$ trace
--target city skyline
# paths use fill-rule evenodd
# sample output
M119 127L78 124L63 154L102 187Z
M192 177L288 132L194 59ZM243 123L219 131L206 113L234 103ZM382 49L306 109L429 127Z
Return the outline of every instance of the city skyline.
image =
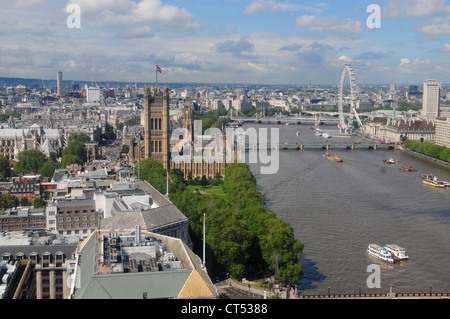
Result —
M341 1L315 3L259 0L250 1L228 0L210 2L190 1L131 0L103 1L72 0L68 1L20 0L11 3L1 0L3 9L0 13L2 47L0 51L0 77L13 77L55 79L56 71L61 71L66 79L81 81L93 81L154 82L157 63L164 70L158 77L158 82L270 84L301 85L311 83L321 85L337 85L343 64L351 63L356 73L357 82L363 84L392 83L422 83L427 79L436 79L444 83L449 83L450 67L448 55L450 51L450 28L447 22L450 11L450 2L445 0ZM380 7L379 28L370 24L370 4ZM70 25L74 13L72 4L80 10L78 26Z

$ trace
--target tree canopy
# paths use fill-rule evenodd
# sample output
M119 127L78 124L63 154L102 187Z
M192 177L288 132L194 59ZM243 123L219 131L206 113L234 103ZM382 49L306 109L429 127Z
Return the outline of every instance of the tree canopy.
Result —
M46 155L39 150L25 150L18 154L18 162L15 167L14 170L17 175L21 173L25 174L34 173L38 173L43 164L47 161Z
M440 146L430 142L423 142L415 140L406 140L404 146L409 149L416 152L432 157L438 159L448 162L450 162L450 149L444 146Z
M289 224L278 218L275 213L265 207L265 200L256 187L256 180L247 164L227 164L223 186L230 200L227 201L214 194L210 195L203 195L186 187L187 181L183 179L183 173L178 170L171 170L169 174L173 182L169 182L170 199L189 219L191 237L196 247L201 247L202 243L203 223L203 216L206 217L206 242L208 249L213 253L215 272L227 272L235 278L252 277L262 277L273 274L278 263L279 280L287 282L297 282L302 273L302 267L300 261L303 249L303 244L294 238L293 231ZM151 184L162 193L166 194L166 171L158 161L148 158L140 162L139 166L140 176Z
M87 159L87 150L85 144L91 141L88 135L84 133L75 133L70 135L69 142L62 152L62 157L61 162L64 167L71 164L79 164L81 165L85 163Z

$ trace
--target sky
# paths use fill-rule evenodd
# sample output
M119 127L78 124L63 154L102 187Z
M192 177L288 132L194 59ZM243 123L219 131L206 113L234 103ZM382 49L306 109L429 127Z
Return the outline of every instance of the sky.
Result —
M395 83L399 85L418 84L429 78L450 84L450 0L386 0L354 1L340 0L324 1L252 0L0 0L0 76L46 79L56 79L56 73L62 70L64 80L140 82L164 82L268 84L305 85L307 84L337 85L344 65L348 62L354 68L357 84ZM156 64L162 68L162 74L156 73Z

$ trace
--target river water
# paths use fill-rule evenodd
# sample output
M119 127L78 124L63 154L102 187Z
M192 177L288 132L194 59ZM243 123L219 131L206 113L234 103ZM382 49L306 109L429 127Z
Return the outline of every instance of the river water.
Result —
M450 189L435 189L422 184L421 173L431 173L443 180L450 181L450 169L410 155L399 150L349 150L341 149L328 151L342 158L344 162L338 163L324 157L325 150L279 150L279 168L276 174L260 174L260 164L250 164L260 190L266 199L266 205L276 213L278 217L290 223L297 238L305 245L302 263L305 274L298 284L300 294L333 294L356 293L388 293L391 285L394 292L400 293L423 292L450 292ZM280 143L320 142L324 138L315 136L310 125L294 125L246 124L243 128L253 127L257 129L263 127L279 129ZM365 252L369 243L384 245L394 243L407 249L410 260L390 264L370 256ZM380 288L369 288L367 284L368 277L374 273L367 267L373 264L380 266ZM349 141L361 141L358 137L337 138L333 136L328 142ZM399 169L401 165L417 167L418 172L406 172ZM399 159L399 164L389 165L382 161L388 158ZM321 126L326 130L335 130L334 126ZM295 136L298 130L301 136Z

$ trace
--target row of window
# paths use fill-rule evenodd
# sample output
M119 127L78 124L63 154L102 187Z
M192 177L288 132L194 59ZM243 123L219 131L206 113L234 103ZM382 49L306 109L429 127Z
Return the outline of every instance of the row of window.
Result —
M81 227L79 223L77 223L73 225L73 228L80 228L80 227L84 228L88 227L88 224L89 223L83 223L82 222ZM59 224L58 227L60 229L68 229L72 228L72 224L66 224L64 228L64 224ZM91 227L95 227L96 225L96 223L95 222L91 222L89 225Z
M65 218L66 222L68 222L72 221L72 217L67 217ZM82 215L81 220L85 221L88 220L87 216L83 216ZM59 217L58 220L58 222L62 222L64 221L64 217ZM80 219L80 217L74 217L73 220L75 221L79 221ZM97 218L94 216L90 216L90 220L94 220Z
M1 229L6 229L4 230L11 229L26 229L30 228L39 229L44 229L46 228L46 224L44 223L34 223L30 224L26 223L27 224L11 224L1 225Z
M17 222L25 222L32 221L30 222L37 221L45 221L45 217L30 217L28 218L2 218L0 221L0 223Z
M72 212L72 210L63 211L61 210L57 212L59 213L57 214L71 214ZM84 210L79 211L81 210L75 210L74 213L76 214L82 212L84 214L88 213L88 210L86 209L82 209ZM89 212L91 213L95 213L95 209L90 209Z

